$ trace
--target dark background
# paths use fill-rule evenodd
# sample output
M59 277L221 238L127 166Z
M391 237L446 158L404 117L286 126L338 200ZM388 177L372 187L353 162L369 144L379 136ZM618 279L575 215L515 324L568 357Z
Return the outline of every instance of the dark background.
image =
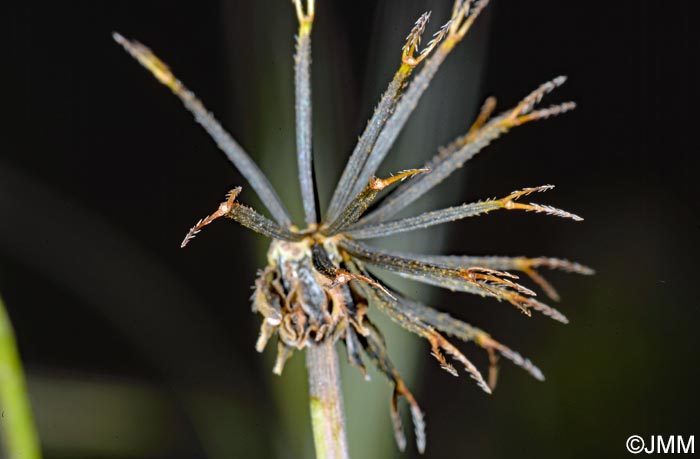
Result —
M265 240L227 221L210 226L186 251L178 248L183 234L198 219L213 210L227 189L244 182L182 107L110 39L113 29L142 41L162 57L259 162L296 216L300 216L294 166L292 59L295 20L289 0L255 2L17 2L6 4L2 12L3 98L0 150L0 288L16 330L46 457L297 457L309 454L308 414L298 354L288 377L272 377L270 353L261 358L253 349L259 318L250 313L248 299L256 270L264 264ZM495 94L504 110L543 81L564 73L570 80L546 101L576 100L580 107L563 117L518 128L478 156L437 193L436 205L449 205L504 194L521 187L552 183L558 188L537 199L585 216L584 223L509 212L451 224L441 245L445 253L544 255L574 259L597 269L596 277L551 274L563 297L560 307L572 321L567 327L539 317L528 319L505 305L461 295L434 293L433 303L491 332L538 364L548 378L541 384L504 362L498 390L488 398L465 379L454 379L438 368L419 339L404 335L389 352L405 360L406 375L428 417L428 457L623 457L627 436L697 434L697 263L700 258L697 177L698 37L687 2L580 2L495 0L459 49L450 56L391 158L391 165L417 166L467 127L481 99ZM449 16L447 1L319 2L314 34L315 150L323 203L375 103L397 65L403 37L421 12L433 9L432 31ZM379 425L383 435L364 438L351 426L350 442L357 458L396 455L389 432L388 385L374 377L385 398L360 410L363 383L348 375L350 423ZM483 367L486 358L466 344L464 348ZM240 198L260 208L250 190ZM402 457L417 456L412 447Z

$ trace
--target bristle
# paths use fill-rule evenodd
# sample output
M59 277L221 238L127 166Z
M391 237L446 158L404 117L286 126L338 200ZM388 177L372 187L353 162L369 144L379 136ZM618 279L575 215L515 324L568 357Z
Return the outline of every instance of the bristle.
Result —
M495 347L502 356L523 369L533 376L536 379L540 381L544 381L545 377L539 368L532 363L529 359L523 357L518 353L499 343Z
M434 33L432 38L425 49L420 52L421 56L426 55L432 51L448 34L452 23L452 19L443 24L438 31Z
M524 98L521 101L509 115L510 118L515 118L521 115L524 115L528 113L541 101L544 96L565 83L568 78L565 76L559 76L542 84Z
M564 324L568 324L569 322L568 318L558 310L550 306L540 302L534 299L528 299L527 305L531 308L554 320Z
M449 373L457 378L458 373L454 366L447 362L444 356L437 345L431 350L431 354L439 363L441 368Z
M519 198L529 195L536 192L542 192L550 190L555 187L552 185L544 185L539 187L525 188L515 192L497 201L507 210L519 210L532 211L549 215L572 219L576 221L583 221L583 218L574 214L554 207L549 205L542 205L534 203L525 204L516 202Z
M412 53L417 50L420 43L421 38L430 19L431 13L432 12L428 11L424 13L415 21L414 26L406 37L406 41L402 49L405 57L413 54Z
M412 30L406 38L406 42L403 48L402 62L409 67L415 67L428 57L431 52L449 33L450 27L452 20L449 21L433 34L432 38L423 50L419 50L419 46L423 34L430 18L430 12L426 12L417 20ZM414 56L417 51L419 56Z
M390 412L394 434L395 439L398 448L401 452L405 451L407 442L400 414L398 410L398 400L399 394L396 389L395 389L392 395L392 399L390 408Z
M577 221L583 221L583 218L575 214L554 207L549 205L542 205L535 203L528 204L529 208L524 209L538 213L544 213L548 215L571 219Z
M217 219L224 216L233 208L235 199L241 191L242 187L236 187L228 192L226 195L226 201L222 202L214 213L198 221L188 232L182 242L180 247L183 248L200 232L203 227L208 225Z
M443 337L440 345L446 352L462 364L465 370L481 389L488 394L492 393L491 389L484 379L480 372L459 350L446 340Z
M410 411L414 428L416 444L418 452L421 454L425 453L426 443L425 422L423 413L420 408L413 399L413 403L410 404Z
M534 267L546 267L552 269L557 269L572 273L575 273L585 275L592 275L596 273L593 269L579 263L563 259L544 257L539 257L530 259L530 265Z

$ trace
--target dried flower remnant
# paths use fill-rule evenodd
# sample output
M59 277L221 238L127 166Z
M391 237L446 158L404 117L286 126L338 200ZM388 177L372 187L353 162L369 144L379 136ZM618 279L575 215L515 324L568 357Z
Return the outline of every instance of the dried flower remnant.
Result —
M255 349L261 352L276 335L278 352L273 371L280 375L293 350L311 350L343 340L348 360L366 375L363 353L394 386L390 409L397 444L402 451L407 444L398 409L398 400L404 397L410 408L418 451L423 452L426 444L425 427L422 410L392 364L382 335L368 314L378 309L404 328L428 341L432 354L442 368L456 376L455 361L488 394L495 388L499 355L519 366L540 381L545 377L533 363L478 328L391 290L371 273L374 266L426 284L492 298L512 304L528 316L534 310L566 324L567 318L557 310L535 298L535 292L518 283L517 271L524 273L554 301L560 300L555 288L536 271L542 267L589 275L592 269L562 259L494 256L426 255L386 251L364 244L359 240L381 237L502 210L534 212L580 221L582 217L547 205L521 202L529 195L553 189L552 184L519 190L500 198L488 199L394 220L390 219L454 172L501 135L518 126L564 113L576 107L571 101L539 109L542 98L565 82L565 77L557 77L529 93L515 107L495 116L496 99L488 98L468 132L443 148L421 168L406 170L381 180L374 175L438 69L455 45L462 40L488 1L455 0L452 15L422 50L420 44L430 19L430 12L422 14L414 24L397 59L399 66L347 162L323 219L319 215L313 171L311 120L311 34L315 11L314 0L293 0L299 24L294 63L298 170L306 229L295 227L276 192L254 162L197 99L147 47L115 33L114 38L162 83L169 87L243 175L267 207L272 220L237 202L242 187L232 190L218 209L192 227L181 244L183 248L206 226L224 216L271 239L266 267L259 272L252 300L253 310L264 317ZM447 337L474 343L486 351L491 365L486 378ZM343 458L348 453L320 451L329 445L316 441L317 454ZM379 193L389 189L383 200L367 212ZM342 441L334 446L345 449Z

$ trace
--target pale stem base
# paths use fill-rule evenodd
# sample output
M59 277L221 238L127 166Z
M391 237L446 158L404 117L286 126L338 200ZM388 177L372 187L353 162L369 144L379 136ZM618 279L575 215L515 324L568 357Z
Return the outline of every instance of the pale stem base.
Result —
M327 340L314 346L306 347L306 362L308 374L311 418L317 459L345 459L349 458L345 428L345 421L338 360L334 345Z

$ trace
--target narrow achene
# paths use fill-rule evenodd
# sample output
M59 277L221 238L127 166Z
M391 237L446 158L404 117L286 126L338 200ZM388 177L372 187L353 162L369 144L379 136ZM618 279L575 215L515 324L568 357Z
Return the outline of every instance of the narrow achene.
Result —
M568 320L563 313L536 298L536 292L520 284L517 272L529 277L554 302L560 298L552 285L538 272L541 267L588 275L594 271L580 264L553 257L430 255L381 250L361 241L500 211L526 211L579 221L583 218L548 205L529 202L530 196L552 190L552 185L534 186L487 199L398 219L393 217L452 174L499 137L514 128L574 109L573 101L542 107L542 99L565 82L565 76L556 77L532 91L513 107L495 115L496 99L488 97L470 129L438 152L420 168L415 165L386 178L374 176L441 64L466 34L489 1L456 0L450 18L420 47L432 14L422 13L409 31L403 48L397 51L397 69L348 160L326 212L320 213L314 179L311 88L311 38L315 13L314 0L292 0L299 24L294 69L298 177L304 212L304 229L294 224L276 191L255 163L194 95L148 47L115 33L113 38L181 100L199 123L232 162L268 209L268 217L237 201L245 194L241 187L235 187L213 213L197 222L185 236L183 248L207 225L224 216L271 239L266 264L256 281L252 307L263 319L255 349L261 353L273 337L278 350L273 372L281 375L286 361L296 349L306 352L315 447L318 458L348 458L335 343L342 340L348 361L366 375L365 360L371 361L393 386L390 413L399 450L404 450L407 442L399 412L399 399L406 400L414 426L416 447L421 453L427 448L423 411L390 360L386 343L370 316L380 311L405 329L425 339L440 367L456 377L460 368L488 395L496 386L499 357L507 359L541 381L545 376L532 362L482 330L391 289L374 275L376 267L425 284L496 299L510 304L529 317L533 310L565 324ZM447 337L475 344L487 353L490 364L486 377Z

